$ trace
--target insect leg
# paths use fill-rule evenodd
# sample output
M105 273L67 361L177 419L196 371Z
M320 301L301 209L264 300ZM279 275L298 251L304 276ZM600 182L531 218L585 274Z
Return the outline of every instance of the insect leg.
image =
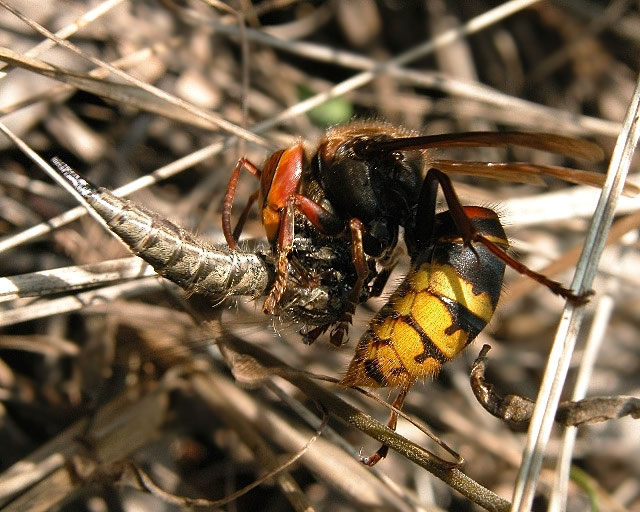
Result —
M351 244L352 256L356 272L357 278L350 292L345 305L345 309L337 325L332 331L330 337L330 342L335 346L340 347L345 343L344 338L352 321L352 317L356 308L360 301L360 297L364 283L369 273L368 266L363 247L363 238L364 224L358 219L352 218L349 223L351 235Z
M231 211L234 198L240 173L243 168L250 172L254 177L260 178L261 172L254 164L244 157L241 157L238 161L231 176L227 185L227 189L225 194L222 211L222 222L223 232L228 245L232 249L237 249L237 244L236 242L242 229L246 215L243 210L244 220L241 216L242 225L240 220L233 233L231 227ZM249 200L252 204L255 198L253 193ZM247 212L251 205L249 202L245 208Z
M368 265L364 251L362 238L364 230L364 224L358 219L354 218L349 221L349 228L351 236L351 251L357 278L346 300L345 309L337 325L331 332L330 341L334 346L340 347L345 343L344 338L352 321L352 317L356 307L360 300L361 292L369 272ZM319 231L327 235L339 235L344 229L344 223L340 217L322 207L320 204L301 194L295 194L294 197L296 209L302 213ZM312 343L318 336L326 331L329 326L321 326L308 333L305 337L305 343Z
M432 168L428 172L421 192L416 219L421 219L421 215L424 209L428 208L423 215L434 215L430 212L435 208L434 191L440 185L454 222L459 234L467 246L471 246L472 242L481 243L499 259L518 272L531 278L550 289L555 294L560 295L574 304L585 304L592 292L581 295L577 295L572 291L564 287L559 283L550 279L546 276L533 270L511 257L500 247L483 235L477 232L459 199L449 177L437 169ZM414 236L419 243L423 234L416 230Z
M408 393L410 389L410 385L405 385L400 390L392 405L396 409L391 411L387 426L391 429L395 431L397 424L398 415L396 411L401 409ZM374 466L376 464L383 458L385 458L388 453L389 447L383 444L375 453L367 457L361 457L361 462L370 467Z
M235 241L239 240L241 234L245 223L251 209L251 208L257 199L259 194L259 190L257 190L250 195L244 208L239 218L233 231L233 240Z
M340 234L344 229L344 223L340 217L322 207L321 205L304 195L296 193L294 196L296 209L304 215L309 221L315 227L322 233L331 236Z
M575 305L586 304L593 293L591 290L583 294L577 295L571 290L564 287L560 283L550 279L546 276L533 270L510 256L500 248L480 234L476 238L478 242L483 243L493 254L519 273L529 277L550 289L555 294L563 297Z
M397 264L399 255L397 248L378 262L382 267L381 271L377 273L371 287L370 297L377 297L381 295L393 270Z
M330 235L339 234L343 229L343 224L339 217L330 212L314 201L304 195L296 193L290 193L286 198L285 206L277 209L278 220L278 236L275 251L277 258L276 280L265 301L263 309L266 314L273 314L285 290L288 273L289 255L293 248L295 225L295 213L300 212L317 228L323 233ZM315 338L310 338L311 343Z
M303 334L303 343L306 345L311 345L316 341L318 337L325 333L329 328L331 324L325 324L314 328L305 334L301 330L300 334Z
M277 245L276 279L267 296L262 310L267 314L273 314L286 288L288 276L288 271L289 255L293 247L293 243L295 232L295 209L294 204L295 200L295 196L290 196L287 200L286 206L284 212L281 212L280 223Z

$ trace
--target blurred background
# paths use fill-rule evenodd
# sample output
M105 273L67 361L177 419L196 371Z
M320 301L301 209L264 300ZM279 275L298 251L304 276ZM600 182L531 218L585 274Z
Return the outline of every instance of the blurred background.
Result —
M343 1L51 1L44 3L13 0L8 3L36 23L72 42L79 54L52 42L0 3L0 60L6 63L0 82L0 120L45 160L57 155L93 182L112 190L161 169L162 179L130 195L133 200L216 243L222 242L220 218L222 200L234 163L244 155L259 166L269 153L301 139L312 152L327 127L354 119L383 119L423 134L479 130L543 131L586 138L600 144L609 158L640 69L640 13L637 2L566 0L533 3L503 17L498 2L369 0ZM182 293L133 263L105 264L131 254L93 219L60 220L77 203L7 138L0 136L0 271L3 276L26 275L19 295L5 279L0 312L0 490L0 503L8 510L47 510L179 510L185 506L114 482L110 461L134 459L164 491L217 500L264 476L266 460L284 461L303 447L314 432L300 416L317 412L312 400L286 381L248 369L237 385L214 344L216 337L235 337L263 348L296 369L341 378L366 325L408 269L406 256L397 267L382 297L358 308L348 345L335 351L322 336L312 347L302 344L299 325L264 316L260 299L238 298L204 306L188 302ZM527 433L511 430L478 406L470 390L467 373L483 342L491 345L488 377L500 391L535 398L564 302L544 288L508 270L498 314L476 343L432 381L415 385L404 410L424 423L465 458L464 473L506 499L510 499ZM284 475L270 479L222 508L230 510L475 510L479 507L421 468L392 452L373 472L357 462L358 450L375 451L377 442L333 419L330 427ZM594 316L604 325L587 395L640 395L638 199L621 199L613 239L605 251L564 394L567 400ZM465 204L491 205L501 214L517 257L535 270L556 264L554 278L568 285L599 191L551 180L547 187L456 177L456 189ZM566 510L640 510L638 425L628 417L579 429ZM607 163L588 164L528 149L490 149L439 152L437 157L563 165L604 172ZM534 509L545 511L560 439L557 431L551 439ZM325 386L383 422L387 409L354 391ZM235 213L258 185L247 172L239 182ZM41 272L86 265L77 286L62 273L43 280ZM255 209L243 231L246 238L265 238ZM424 446L426 437L402 420L397 432ZM134 79L115 76L88 56L111 64ZM212 316L214 329L197 321L203 311ZM202 391L197 377L205 375L211 388ZM331 90L332 100L310 103ZM637 158L631 170L639 184ZM39 481L49 491L35 493Z

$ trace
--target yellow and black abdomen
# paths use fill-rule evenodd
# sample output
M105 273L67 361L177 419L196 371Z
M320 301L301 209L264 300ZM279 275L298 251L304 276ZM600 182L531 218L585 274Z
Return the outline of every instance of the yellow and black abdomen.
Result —
M436 215L433 232L429 243L417 250L412 259L411 271L374 318L358 343L355 355L341 384L349 386L392 387L408 387L416 380L436 374L444 363L454 358L472 341L491 319L500 295L505 267L504 262L497 258L480 242L465 247L449 211ZM497 216L492 210L479 207L464 207L465 214L469 217L476 231L504 250L509 246L506 236Z

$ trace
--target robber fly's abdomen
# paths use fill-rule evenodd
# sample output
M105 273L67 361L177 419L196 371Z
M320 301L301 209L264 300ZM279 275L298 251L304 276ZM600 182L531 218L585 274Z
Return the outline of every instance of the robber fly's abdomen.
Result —
M264 290L268 287L269 274L264 267L264 263L257 255L239 253L216 247L211 247L195 239L192 234L138 205L116 196L106 189L95 186L80 176L66 164L55 158L53 162L59 172L101 217L112 231L129 247L131 251L145 260L160 274L190 292L214 296L248 294L246 290Z

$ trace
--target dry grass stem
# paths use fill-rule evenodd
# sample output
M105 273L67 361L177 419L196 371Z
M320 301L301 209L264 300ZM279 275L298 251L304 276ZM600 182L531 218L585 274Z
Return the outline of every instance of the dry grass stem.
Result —
M640 510L637 421L629 416L562 432L551 428L557 402L608 396L635 404L640 393L638 337L640 309L638 161L632 152L639 134L631 122L640 60L640 12L637 3L515 0L500 3L272 0L127 2L121 0L32 2L0 0L0 447L0 510L147 510L226 502L236 510L508 510L515 490L514 510L552 510ZM311 154L329 126L353 120L385 120L420 135L481 131L533 131L588 138L612 157L608 176L603 162L568 158L595 145L571 143L557 154L527 147L437 148L428 161L450 173L463 204L493 207L502 218L514 258L567 286L577 265L576 290L594 289L590 304L566 309L539 283L508 270L496 314L472 348L444 366L438 378L414 385L394 433L382 424L394 393L372 389L377 399L309 376L343 377L358 340L411 266L401 232L397 264L382 295L357 306L347 345L336 351L327 346L327 332L310 347L302 342L303 321L264 315L262 298L277 272L257 207L250 210L237 251L230 251L221 232L222 203L235 164L242 155L259 168L269 152L301 142ZM182 284L192 293L204 272L221 285L212 298L186 292L161 278L113 236L88 202L50 163L55 156L102 189L141 207L127 219L175 233L175 254L192 254L183 260L194 280ZM518 394L537 402L529 438L479 407L469 384L469 369L482 343L492 345L486 379L500 396ZM340 269L339 262L319 276L299 270L287 284L299 300L330 308L331 287L313 284ZM242 170L235 194L232 225L259 184ZM453 459L415 426L424 426L466 460L453 468L437 458ZM372 470L358 460L383 442L392 447L389 455ZM580 185L547 177L567 167L600 173L596 178L572 172ZM324 251L343 248L343 239L326 237ZM528 175L513 171L513 162L529 162ZM151 227L139 246L158 241ZM240 283L243 273L242 296L228 297ZM455 174L464 159L465 169L475 175ZM627 168L631 178L621 198Z

